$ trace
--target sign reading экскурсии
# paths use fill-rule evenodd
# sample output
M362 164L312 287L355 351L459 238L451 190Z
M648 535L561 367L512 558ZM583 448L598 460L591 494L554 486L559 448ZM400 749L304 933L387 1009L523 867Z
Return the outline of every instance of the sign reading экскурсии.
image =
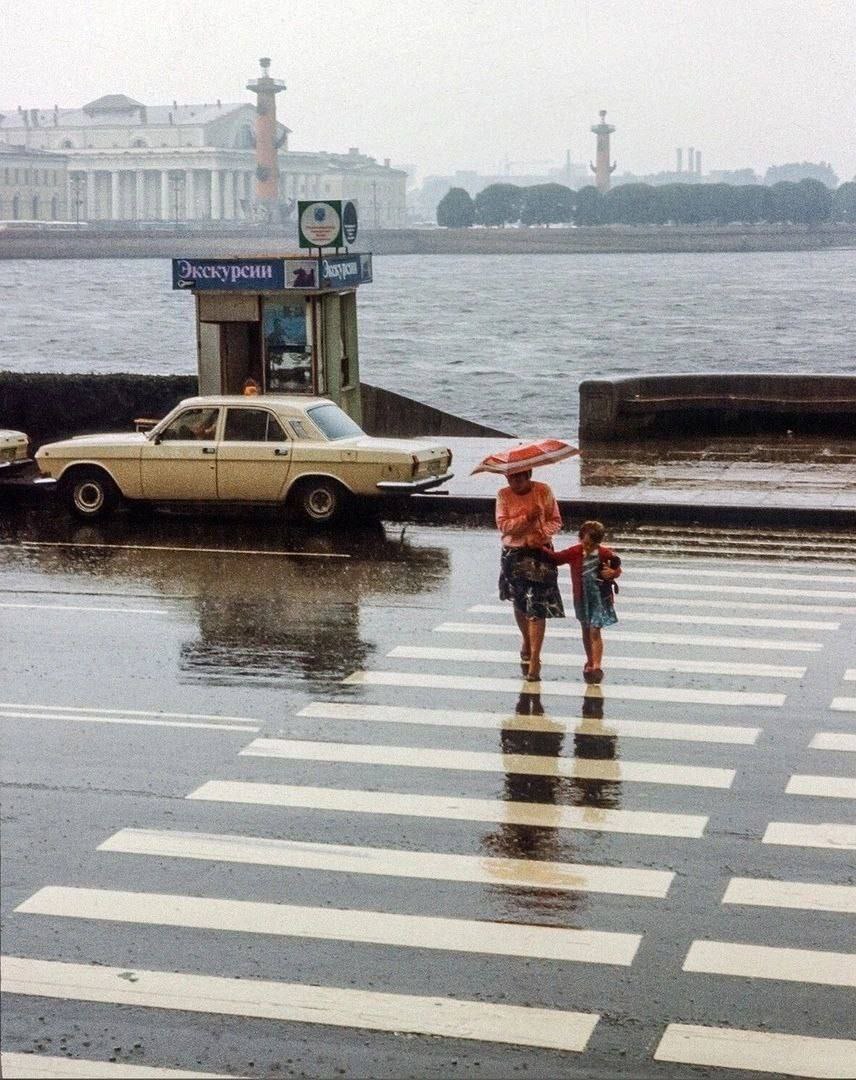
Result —
M299 247L306 248L340 247L355 243L358 230L357 208L354 202L338 200L298 201Z
M344 288L372 281L372 256L368 253L316 257L224 259L172 259L173 288L200 291L250 291L261 292L297 289Z

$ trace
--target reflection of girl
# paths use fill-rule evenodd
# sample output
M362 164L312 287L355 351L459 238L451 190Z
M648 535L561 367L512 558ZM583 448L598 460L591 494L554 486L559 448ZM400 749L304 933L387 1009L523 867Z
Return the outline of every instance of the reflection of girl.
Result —
M496 507L496 522L502 536L501 572L499 582L500 599L513 601L515 618L522 637L520 656L523 673L532 681L540 678L542 648L547 618L565 616L558 585L556 569L544 552L553 535L561 529L562 522L556 501L548 485L530 480L532 473L528 471L508 475L508 486L498 492Z
M582 637L586 658L583 675L586 682L598 683L603 679L602 661L603 653L602 628L617 623L613 599L614 581L621 573L621 560L611 549L601 544L605 531L604 526L598 521L587 521L579 528L580 543L558 552L545 549L545 555L556 565L566 564L570 566L575 614L581 625Z

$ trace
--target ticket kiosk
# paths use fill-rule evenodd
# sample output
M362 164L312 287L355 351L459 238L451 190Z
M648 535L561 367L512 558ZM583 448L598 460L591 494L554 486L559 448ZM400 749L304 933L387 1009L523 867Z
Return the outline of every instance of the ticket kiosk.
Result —
M179 258L173 260L173 288L190 292L195 296L200 394L241 394L249 378L266 394L299 394L327 396L343 408L357 423L361 423L361 408L356 293L359 285L372 281L372 255L353 253L332 255L210 259Z

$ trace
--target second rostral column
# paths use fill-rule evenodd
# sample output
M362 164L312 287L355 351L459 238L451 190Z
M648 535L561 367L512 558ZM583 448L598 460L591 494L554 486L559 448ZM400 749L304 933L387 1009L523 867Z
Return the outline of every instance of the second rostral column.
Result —
M256 116L256 201L261 214L270 221L277 220L279 211L279 176L277 152L285 137L285 132L280 138L277 132L276 109L276 95L286 89L285 82L270 78L268 71L271 62L270 58L264 57L259 60L262 70L262 77L248 82L247 89L257 95Z
M610 164L610 135L615 131L615 127L605 122L606 110L599 111L600 123L592 126L591 131L597 135L596 156L596 163L589 166L595 174L595 183L598 190L603 193L609 190L611 173L616 169L615 163Z

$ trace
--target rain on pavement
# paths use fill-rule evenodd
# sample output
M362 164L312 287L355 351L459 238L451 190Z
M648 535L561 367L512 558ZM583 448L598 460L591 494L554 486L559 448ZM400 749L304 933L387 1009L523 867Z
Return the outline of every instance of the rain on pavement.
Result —
M108 526L78 526L35 509L15 509L0 524L2 652L4 1075L30 1076L34 1053L45 1075L96 1075L94 1062L161 1069L143 1075L657 1077L856 1074L852 949L856 686L856 536L843 532L613 526L611 539L624 561L616 627L606 631L606 680L586 688L575 620L549 623L541 684L521 680L511 610L496 599L498 538L489 529L380 524L326 534L289 531L273 520L119 514Z

